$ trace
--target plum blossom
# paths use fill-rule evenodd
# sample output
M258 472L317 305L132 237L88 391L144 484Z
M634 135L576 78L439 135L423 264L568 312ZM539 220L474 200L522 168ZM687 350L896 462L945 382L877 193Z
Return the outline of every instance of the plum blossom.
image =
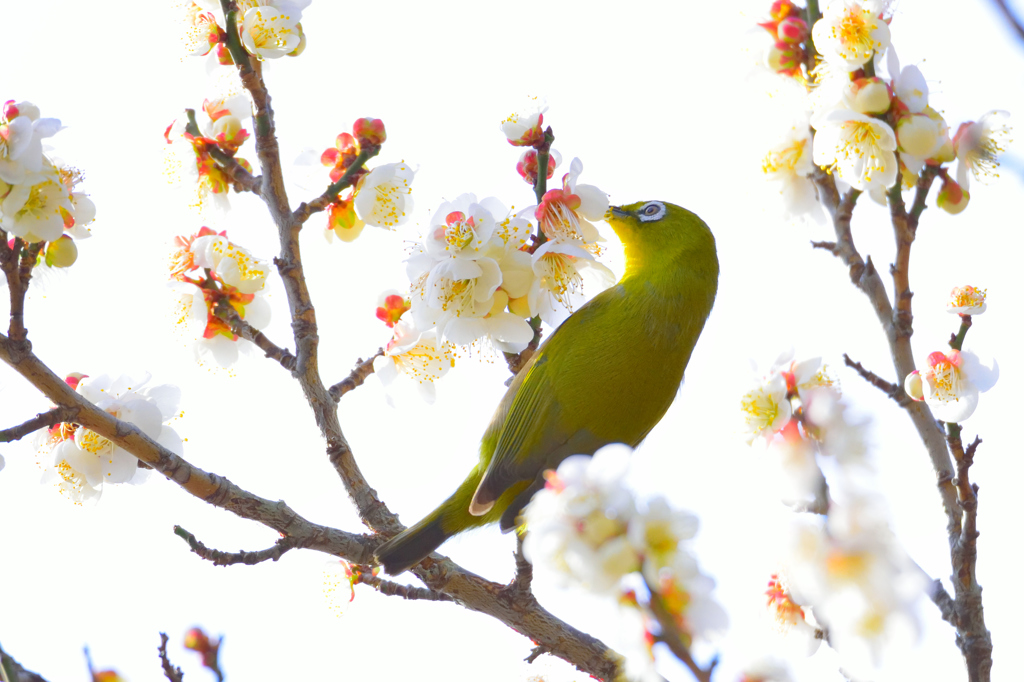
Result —
M896 135L891 127L883 121L848 109L836 109L813 121L818 132L815 139L813 158L816 163L829 170L837 172L841 178L855 188L863 191L889 187L895 182L897 173L897 161L894 153L897 147Z
M999 166L998 156L1005 151L1005 145L1009 140L1010 126L1005 122L1009 115L1008 111L992 110L987 113L976 122L969 122L961 124L953 140L958 161L956 182L965 190L969 189L969 181L968 170L977 179L992 176L998 177L997 170Z
M575 240L552 240L544 243L532 255L532 266L534 274L527 299L531 316L538 316L547 324L556 326L574 311L577 301L582 295L584 287L584 273L593 275L593 283L598 293L614 283L614 276L609 268L596 260L592 252L585 248L585 243Z
M138 483L144 480L148 471L138 467L138 459L112 441L82 426L62 423L39 432L35 441L40 454L52 456L52 464L47 465L43 482L54 482L62 494L78 504L99 498L104 484ZM150 378L148 374L139 377L102 375L94 378L73 373L66 381L84 398L117 419L132 423L148 436L177 455L183 452L181 439L168 423L177 416L181 390L171 385L146 386Z
M595 592L608 593L616 590L622 577L641 568L641 558L629 535L629 525L636 513L636 504L632 493L622 483L632 449L623 444L605 446L593 456L575 455L565 459L556 470L546 473L546 487L535 495L523 513L528 530L522 550L532 564L556 571L564 578Z
M387 327L392 328L411 307L410 301L403 296L397 291L393 290L389 290L381 293L378 297L378 305L375 313L377 318L383 322Z
M741 400L741 408L743 420L743 429L748 443L753 443L758 436L764 436L768 439L783 428L792 416L792 407L787 397L788 391L786 379L781 373L775 373L745 394Z
M390 163L375 168L361 178L358 183L354 200L354 208L360 219L367 224L391 229L406 222L413 209L410 184L416 172L404 163Z
M591 221L601 220L608 209L609 203L607 195L595 186L577 183L583 168L582 160L574 158L570 165L570 171L563 176L562 187L550 190L545 193L540 204L535 207L535 216L545 236L551 240L573 241L582 242L587 249L597 253L597 242L603 240Z
M946 307L947 312L962 315L979 315L985 312L987 306L986 302L987 290L974 287L969 284L962 287L954 287L951 292Z
M917 370L908 375L905 381L905 389L908 395L915 400L923 400L929 405L935 418L942 421L959 423L971 416L977 407L980 393L988 390L996 383L999 373L998 364L993 361L992 367L985 366L973 352L953 349L947 353L939 351L929 354L922 370Z
M0 181L11 185L36 184L41 178L35 177L43 172L45 158L42 147L42 140L54 136L61 128L60 120L52 118L40 118L40 109L29 101L18 102L7 100L0 111Z
M818 200L817 191L809 176L814 170L811 151L812 145L810 128L805 121L800 124L795 124L786 133L782 141L767 153L762 163L762 169L768 180L779 184L785 211L787 217L794 216L809 215L819 222L825 217Z
M771 626L774 631L796 642L795 649L802 649L807 656L813 654L819 647L821 639L818 635L818 628L807 619L812 617L806 609L794 601L786 579L781 573L775 573L770 576L766 593L766 608L771 620Z
M525 108L520 112L513 113L503 121L500 126L510 144L514 146L533 146L542 142L544 137L543 126L543 114L547 109L546 104L537 98L532 98Z
M886 653L912 642L919 634L917 603L929 584L928 578L899 545L885 518L881 502L870 494L854 491L839 491L824 520L803 517L795 526L789 545L788 575L794 603L810 609L816 621L828 628L830 646L838 652L845 668L858 677L870 678Z
M449 345L438 342L438 333L434 330L419 332L403 320L399 320L394 326L393 338L388 343L383 356L376 357L373 363L375 376L380 380L388 394L388 402L392 404L391 389L397 379L402 378L413 381L421 399L433 404L436 394L434 383L448 372L454 364L454 358Z
M231 311L255 330L263 329L270 321L270 307L262 294L269 268L266 263L255 258L245 249L229 241L224 233L216 233L204 226L195 236L175 238L176 249L172 257L170 287L175 298L178 331L192 344L197 360L201 362L210 359L222 367L231 366L238 358L239 338L221 316Z
M60 238L64 232L64 223L63 212L70 213L75 209L65 188L57 176L52 175L33 185L25 184L15 185L10 188L0 204L0 228L28 242L54 241Z
M812 37L816 48L825 60L838 67L851 72L863 67L876 53L881 54L889 46L890 36L888 25L881 15L877 2L859 2L855 0L832 0L823 9L823 16L812 27Z

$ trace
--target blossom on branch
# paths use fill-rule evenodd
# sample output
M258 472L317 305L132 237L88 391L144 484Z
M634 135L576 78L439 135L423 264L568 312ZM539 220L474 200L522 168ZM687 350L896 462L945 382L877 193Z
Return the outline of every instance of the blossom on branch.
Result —
M140 468L138 459L110 440L82 426L62 423L40 431L36 437L36 446L41 455L52 455L52 463L45 466L44 482L53 482L61 493L77 504L98 499L104 484L139 483L145 480L149 470ZM170 385L148 386L149 374L139 377L101 375L95 378L72 373L65 381L83 397L117 419L134 424L140 431L176 454L183 454L182 441L168 422L178 416L179 388Z
M410 184L416 172L404 163L390 163L375 168L360 179L355 189L354 207L359 218L367 224L390 229L407 222L413 209Z
M954 287L951 292L946 307L947 312L962 315L979 315L985 312L987 306L986 302L987 290L974 287L969 284L962 287Z
M854 71L863 66L877 53L881 54L889 46L890 36L888 24L881 16L885 3L869 0L862 2L855 0L833 0L823 7L823 16L813 25L812 34L815 47L826 61L847 71Z
M969 187L968 171L978 180L991 176L998 177L999 155L1005 151L1005 146L1009 141L1010 126L1005 122L1009 115L1008 111L992 110L987 113L976 122L969 122L961 124L953 140L959 162L957 170L957 183L966 191Z
M547 109L546 103L534 97L522 112L513 113L503 121L500 126L510 144L514 146L535 146L541 143L544 137L543 124L543 114Z
M892 128L882 120L847 109L836 109L811 122L818 131L814 141L813 160L821 166L836 173L853 187L862 191L889 187L895 182L898 168L895 153L897 146L896 136Z
M924 369L915 371L908 375L905 381L905 389L908 395L915 400L927 402L935 418L947 422L959 423L971 416L977 407L980 393L986 391L996 383L999 374L998 365L993 361L992 367L983 365L977 355L971 352L953 349L947 353L937 351L928 355Z
M820 222L824 215L818 200L817 191L809 176L814 172L811 131L806 121L791 127L781 142L767 153L762 163L762 169L768 180L779 184L784 206L786 217L808 215Z
M435 329L421 332L401 320L394 324L394 336L386 346L384 355L376 357L373 362L374 374L381 382L388 394L388 401L392 403L391 396L394 382L401 378L412 382L423 400L433 404L436 394L434 382L446 374L454 365L454 357L448 344L440 343Z

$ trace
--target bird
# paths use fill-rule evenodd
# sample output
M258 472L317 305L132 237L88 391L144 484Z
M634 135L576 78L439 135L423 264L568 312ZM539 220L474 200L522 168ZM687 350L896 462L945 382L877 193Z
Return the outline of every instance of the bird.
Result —
M592 455L604 445L618 442L636 448L667 412L679 389L687 363L715 302L719 268L714 236L703 220L688 210L665 201L646 201L608 209L605 218L625 247L624 277L571 314L543 343L514 378L482 436L479 461L455 492L422 520L380 545L373 556L389 575L397 575L419 563L452 536L474 527L498 522L503 533L516 528L519 515L534 494L545 485L544 471L556 468L563 459L574 454Z

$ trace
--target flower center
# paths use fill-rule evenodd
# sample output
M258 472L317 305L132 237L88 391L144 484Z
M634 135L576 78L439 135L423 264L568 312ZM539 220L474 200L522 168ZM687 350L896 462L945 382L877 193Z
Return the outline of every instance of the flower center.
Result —
M872 38L871 33L875 26L875 20L869 10L851 8L846 11L841 20L838 29L838 37L843 49L843 56L847 58L854 58L859 57L868 58L876 47L881 47L881 43Z
M797 165L803 156L808 140L800 140L793 143L793 144L781 150L775 150L769 151L762 163L762 169L765 174L772 174L777 173L783 170L790 172L794 172Z

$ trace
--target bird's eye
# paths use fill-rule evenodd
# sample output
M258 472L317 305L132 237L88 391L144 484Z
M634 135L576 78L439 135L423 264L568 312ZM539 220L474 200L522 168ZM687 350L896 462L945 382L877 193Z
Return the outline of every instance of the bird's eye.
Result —
M664 204L656 201L652 201L641 207L637 214L641 221L646 222L655 221L661 219L666 213L666 208Z

